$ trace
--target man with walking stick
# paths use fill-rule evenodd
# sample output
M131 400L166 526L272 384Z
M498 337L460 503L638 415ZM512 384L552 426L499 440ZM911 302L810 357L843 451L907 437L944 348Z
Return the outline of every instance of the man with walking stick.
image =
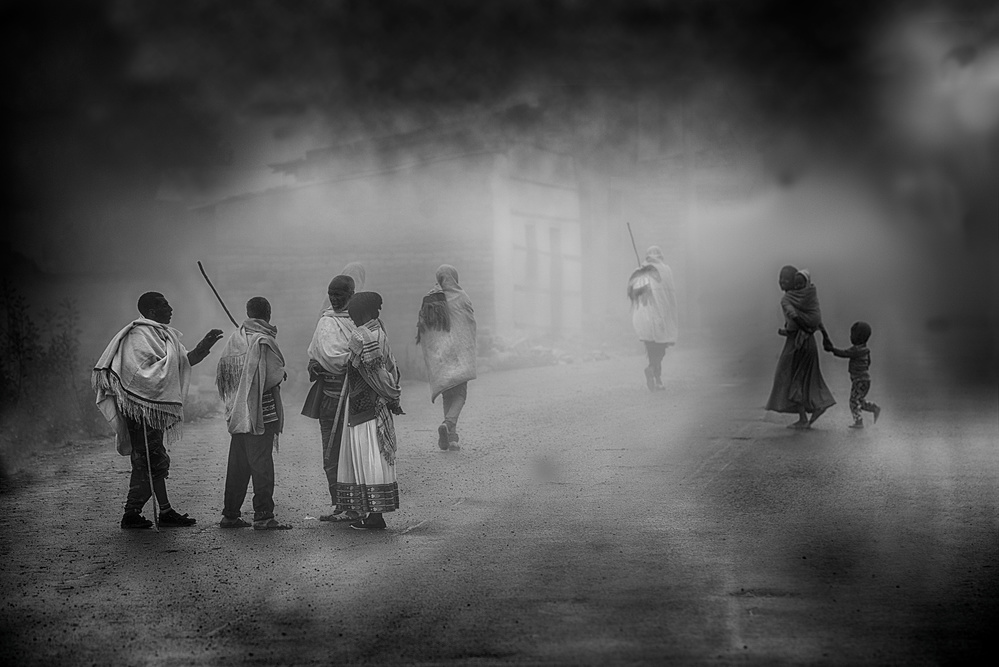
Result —
M212 328L190 353L180 342L181 333L169 326L173 310L161 292L147 292L137 300L140 317L126 326L114 336L95 366L92 376L98 407L115 430L117 452L131 457L131 475L121 529L145 529L155 524L142 516L142 509L150 497L154 497L154 518L157 526L182 527L194 525L196 520L173 509L168 498L165 481L169 473L170 460L165 445L179 437L179 426L183 421L183 404L188 391L191 368L208 356L211 348L222 336L222 330Z
M629 277L627 293L631 303L632 323L636 333L645 346L649 363L644 370L647 387L651 392L665 389L662 379L662 362L667 348L675 344L678 336L677 316L678 312L676 293L671 270L666 263L661 249L657 246L651 246L647 249L644 263L639 257L629 223L628 228L639 266Z

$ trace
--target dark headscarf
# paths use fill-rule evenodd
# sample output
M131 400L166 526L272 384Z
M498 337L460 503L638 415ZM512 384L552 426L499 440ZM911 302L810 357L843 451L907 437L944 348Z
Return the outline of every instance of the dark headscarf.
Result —
M382 297L376 292L358 292L352 297L347 305L348 312L352 320L356 322L365 323L373 319L378 318L382 302Z
M797 275L799 271L796 267L790 265L786 265L779 271L779 282L788 284L793 286L795 276Z
M336 311L342 311L354 294L355 285L352 277L340 274L333 278L328 287L328 294L330 298L331 304Z

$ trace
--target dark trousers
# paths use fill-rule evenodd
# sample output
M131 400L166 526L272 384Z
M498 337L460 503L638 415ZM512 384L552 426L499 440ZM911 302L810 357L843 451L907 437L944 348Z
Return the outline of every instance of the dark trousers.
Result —
M131 466L130 482L125 507L125 512L140 512L153 493L153 489L150 485L150 468L151 466L153 483L160 506L168 505L165 482L169 473L170 459L166 451L163 440L163 431L151 428L142 421L128 419L127 423L132 446L132 451L130 456ZM149 454L147 463L147 441Z
M332 504L336 506L336 486L343 428L344 414L337 425L336 433L332 433L335 420L322 418L319 421L322 441L323 465L327 480ZM335 439L329 448L331 433Z
M272 450L274 434L268 432L263 435L241 434L232 434L229 453L225 486L223 516L230 519L241 517L241 508L246 496L248 484L252 478L254 520L264 520L274 517L274 508L273 493L275 480Z
M450 433L455 433L457 422L467 397L467 381L442 392L442 399L444 415L444 422L448 427Z
M662 361L669 343L659 343L648 341L643 341L645 345L647 354L649 361L649 366L652 370L653 376L657 379L661 379L662 369Z

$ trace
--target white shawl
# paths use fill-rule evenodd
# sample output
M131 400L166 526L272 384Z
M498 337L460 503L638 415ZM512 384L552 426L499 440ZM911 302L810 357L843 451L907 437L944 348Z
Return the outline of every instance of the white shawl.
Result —
M356 328L346 312L336 312L330 306L324 312L317 325L308 349L309 358L316 361L328 372L334 375L343 375L346 371L346 365L350 355L349 344L350 339Z
M645 261L641 267L633 273L629 280L628 293L632 303L632 318L633 326L640 340L659 343L675 343L678 336L677 300L671 271L664 261L662 252L658 246L650 246L647 252Z
M144 422L152 428L164 431L165 443L180 438L179 429L173 427L183 422L183 406L189 387L191 369L186 350L180 341L182 334L172 327L141 317L120 330L112 339L98 360L92 373L92 385L96 393L96 404L115 431L117 451L124 456L130 454L132 449L125 418Z
M476 323L471 300L457 282L457 272L451 265L442 265L437 271L438 288L431 290L430 294L444 292L449 323L449 330L428 326L423 320L423 308L418 324L419 340L427 370L432 402L444 391L476 378Z

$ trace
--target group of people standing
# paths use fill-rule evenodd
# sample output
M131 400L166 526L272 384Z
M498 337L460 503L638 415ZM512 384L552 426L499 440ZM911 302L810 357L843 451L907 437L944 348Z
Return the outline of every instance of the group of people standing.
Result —
M351 262L329 283L325 302L307 351L312 385L301 414L319 421L322 461L332 509L319 517L324 522L347 522L356 530L385 529L384 513L399 509L399 491L395 468L397 445L394 416L402 415L399 368L380 317L382 298L377 292L363 291L365 276L362 265ZM180 343L181 333L169 326L174 311L162 293L148 291L137 302L140 317L121 329L112 339L94 368L92 379L98 406L115 430L117 452L130 456L131 473L121 526L125 529L194 525L196 520L172 508L166 489L170 460L165 445L179 435L192 366L204 360L223 334L218 328L208 332L191 352ZM246 302L246 318L228 338L217 367L216 383L231 436L220 528L291 529L274 517L274 455L285 420L280 388L287 375L268 299L257 296ZM785 325L777 331L785 340L766 409L799 415L790 428L808 429L835 401L820 373L815 333L822 333L824 349L848 360L852 384L850 402L855 428L863 428L862 411L872 412L876 423L881 408L865 399L870 388L870 324L857 321L851 329L851 348L837 349L824 328L816 290L808 271L785 265L778 275ZM438 448L447 451L460 450L457 422L467 397L467 383L476 377L476 322L471 300L459 284L457 270L448 264L439 266L434 287L422 300L417 321L416 341L422 348L433 403L441 395L444 419L438 428ZM647 350L646 383L650 391L663 390L662 363L667 348L677 343L677 293L660 247L652 246L627 283L634 329ZM241 510L250 481L253 489L253 522L243 520ZM156 522L144 518L142 508L153 497Z
M400 373L380 317L382 298L378 293L358 289L364 285L364 268L353 262L330 282L324 307L308 349L310 378L314 381L301 414L319 420L323 466L333 509L319 519L331 522L349 522L352 528L377 531L386 527L383 514L400 508L395 465L397 444L393 416L405 414L400 406ZM170 461L165 445L179 436L192 366L202 361L224 334L213 328L190 353L180 341L181 333L169 326L173 310L162 293L148 292L138 299L140 316L115 335L96 364L92 377L99 407L114 429L118 453L130 456L131 476L121 528L142 529L154 526L193 526L196 520L171 508L166 489ZM274 518L274 455L285 420L280 388L287 375L268 299L254 296L246 304L246 318L228 338L217 368L216 383L231 437L220 527L283 531L292 528ZM459 450L457 422L467 394L467 382L475 377L475 319L471 301L459 285L455 267L443 264L437 271L435 287L423 300L417 324L417 341L423 347L433 400L443 394L444 420L439 429L440 449ZM252 481L253 522L243 520L241 508ZM153 496L155 523L142 516L143 506Z

